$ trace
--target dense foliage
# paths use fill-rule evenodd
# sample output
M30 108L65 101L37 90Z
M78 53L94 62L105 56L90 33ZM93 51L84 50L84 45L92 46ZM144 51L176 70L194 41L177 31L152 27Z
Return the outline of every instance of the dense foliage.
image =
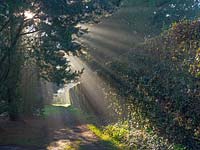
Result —
M182 1L144 0L146 1L138 0L133 1L129 0L124 0L123 4L129 15L124 15L124 20L127 20L129 26L135 31L137 36L145 36L145 42L139 43L129 51L123 50L124 54L120 56L106 60L104 64L99 64L94 58L90 58L89 62L91 67L98 72L98 74L108 81L114 89L108 89L107 94L111 103L108 109L113 109L115 113L129 123L130 139L126 141L131 145L132 149L186 149L196 150L200 149L200 129L199 125L200 107L200 101L199 50L199 31L200 24L199 19L195 19L199 16L199 1ZM157 34L164 29L166 29L161 34ZM150 39L152 35L158 35ZM134 8L134 11L129 10Z
M159 36L148 40L133 50L122 56L124 58L122 62L121 56L119 59L108 64L111 71L107 72L103 76L107 76L117 88L121 96L126 97L126 101L120 102L124 109L123 111L130 120L130 125L133 129L136 127L140 129L154 132L170 140L171 142L185 145L188 149L199 150L200 129L199 125L200 115L199 104L200 97L199 60L199 33L200 21L186 21L188 20L173 24L171 28L163 33Z

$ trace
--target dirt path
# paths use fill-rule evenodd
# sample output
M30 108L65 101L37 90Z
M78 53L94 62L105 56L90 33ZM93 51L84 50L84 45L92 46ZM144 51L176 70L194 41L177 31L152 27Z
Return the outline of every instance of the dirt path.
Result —
M67 110L61 110L65 108L60 107L61 111L61 112L56 115L49 117L47 121L48 121L47 126L48 124L47 130L48 128L48 135L49 139L51 142L48 147L48 150L63 150L67 147L70 150L76 149L79 150L109 150L114 148L109 145L110 144L103 141L102 141L89 130L87 126L87 122L82 115L82 114L75 112L69 108L65 109Z
M71 108L59 107L52 107L48 110L49 112L45 115L49 116L45 119L41 120L33 120L29 119L25 120L25 123L15 123L9 122L0 124L0 128L4 131L0 135L0 144L5 146L0 146L0 150L118 150L111 143L103 141L96 136L89 130L87 126L87 122L82 114L78 113Z

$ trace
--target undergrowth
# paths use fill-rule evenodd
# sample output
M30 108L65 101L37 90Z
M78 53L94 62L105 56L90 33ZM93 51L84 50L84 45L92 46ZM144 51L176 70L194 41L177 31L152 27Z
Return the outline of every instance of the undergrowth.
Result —
M101 139L105 141L108 141L112 143L117 146L119 150L185 150L187 149L183 146L179 144L172 144L166 139L161 137L148 128L148 130L144 130L133 128L129 129L127 122L125 123L118 123L111 125L110 125L103 127L97 128L99 127L90 124L88 127L91 131Z

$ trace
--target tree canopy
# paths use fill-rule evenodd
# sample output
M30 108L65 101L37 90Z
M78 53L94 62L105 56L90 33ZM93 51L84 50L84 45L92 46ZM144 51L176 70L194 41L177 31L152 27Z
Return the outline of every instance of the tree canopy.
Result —
M73 42L73 35L79 33L79 28L75 27L79 23L91 22L98 16L100 16L106 13L110 13L114 10L114 6L118 5L119 0L108 1L90 0L65 0L67 1L61 0L0 0L0 71L0 84L1 82L0 91L0 99L6 102L9 106L13 106L12 109L16 106L15 102L21 98L16 97L20 95L17 89L19 87L20 75L22 69L31 65L33 69L33 75L36 71L38 76L48 81L55 82L58 84L63 84L78 77L80 73L71 71L68 61L65 57L66 53L70 52L74 53L81 48L77 43ZM12 113L17 114L17 110Z

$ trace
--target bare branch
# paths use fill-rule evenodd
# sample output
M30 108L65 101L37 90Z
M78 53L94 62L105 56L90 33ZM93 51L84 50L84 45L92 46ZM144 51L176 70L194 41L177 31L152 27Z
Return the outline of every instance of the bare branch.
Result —
M24 32L26 33L21 33L20 36L22 36L35 33L41 31L39 30L34 30L36 31Z

